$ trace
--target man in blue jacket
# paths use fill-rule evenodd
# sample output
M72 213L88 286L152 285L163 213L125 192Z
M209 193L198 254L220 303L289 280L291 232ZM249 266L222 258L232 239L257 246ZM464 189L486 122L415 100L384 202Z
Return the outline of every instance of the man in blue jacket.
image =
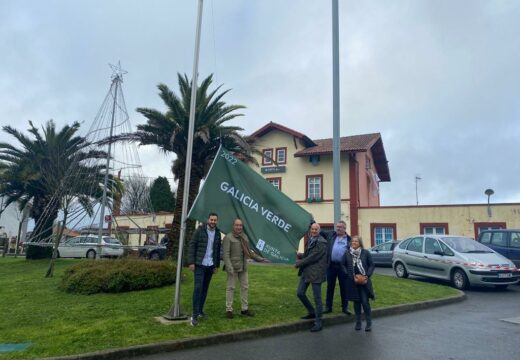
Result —
M329 244L328 253L329 265L327 269L327 282L326 305L325 313L332 313L333 301L336 283L337 279L339 283L342 307L342 312L348 315L352 314L348 309L348 301L346 298L346 285L347 275L342 268L341 263L343 256L349 247L351 238L346 231L346 223L343 221L339 221L336 225L336 230L325 234Z

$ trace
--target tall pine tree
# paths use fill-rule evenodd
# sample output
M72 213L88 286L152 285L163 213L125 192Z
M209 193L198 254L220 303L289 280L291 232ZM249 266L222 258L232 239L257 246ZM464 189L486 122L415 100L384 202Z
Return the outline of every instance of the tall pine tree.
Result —
M175 208L175 196L172 191L169 183L166 177L161 177L161 176L154 180L150 190L150 197L153 209L156 212L164 211L169 212L173 212Z

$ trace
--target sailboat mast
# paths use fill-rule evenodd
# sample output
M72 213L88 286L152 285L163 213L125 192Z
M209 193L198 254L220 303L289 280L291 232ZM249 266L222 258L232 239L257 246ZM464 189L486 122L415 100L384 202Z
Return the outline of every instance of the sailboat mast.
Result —
M112 87L114 90L113 105L112 110L110 131L107 154L106 163L104 182L103 191L103 195L101 205L99 223L99 230L98 234L99 240L100 247L102 243L103 227L105 212L105 208L107 200L107 192L110 163L112 145L111 141L113 134L115 115L118 92L118 89L121 79L119 74L116 74L112 82Z

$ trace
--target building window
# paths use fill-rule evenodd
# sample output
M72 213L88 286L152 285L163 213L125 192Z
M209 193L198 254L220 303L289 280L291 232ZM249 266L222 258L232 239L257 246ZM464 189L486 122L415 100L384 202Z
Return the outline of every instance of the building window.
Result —
M285 147L281 148L276 148L276 162L279 164L286 164L287 158L286 159L287 153L287 148Z
M366 170L371 169L371 161L369 157L367 155L365 158L365 168L368 169Z
M396 223L370 223L371 231L371 241L372 245L378 245L388 241L394 240L397 238L396 229ZM367 243L365 246L368 247Z
M281 177L278 177L274 178L266 178L266 180L270 183L276 188L281 191L282 180Z
M273 157L273 149L271 148L269 149L263 149L262 153L263 153L262 161L262 165L272 165L273 163L272 159Z
M475 221L474 226L475 239L478 239L480 232L484 230L505 229L506 229L506 223L504 222L476 222Z
M445 235L446 232L444 227L425 227L424 230L425 231L421 234L432 235Z
M310 175L306 177L306 199L309 200L322 200L323 198L323 187L322 185L323 175Z
M448 223L420 223L420 234L425 235L445 235L449 234L449 230Z

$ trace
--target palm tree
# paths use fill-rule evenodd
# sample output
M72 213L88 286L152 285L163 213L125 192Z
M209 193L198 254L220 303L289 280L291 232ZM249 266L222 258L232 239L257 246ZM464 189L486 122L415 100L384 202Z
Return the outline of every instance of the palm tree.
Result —
M180 96L171 91L166 84L158 84L159 94L168 109L164 113L154 109L146 108L138 108L137 112L147 117L147 124L138 125L136 132L125 137L125 140L138 142L142 145L156 145L165 153L174 153L176 157L172 164L172 172L178 184L172 231L169 233L168 253L171 257L177 249L180 230L184 185L191 93L191 82L186 75L178 74L178 83ZM251 149L245 138L240 135L241 127L225 125L229 121L244 114L235 112L246 107L239 105L227 105L222 99L230 90L220 92L221 85L212 91L208 90L213 81L213 76L211 75L202 81L197 90L192 165L189 194L188 209L192 204L198 192L201 180L205 177L220 145L237 154L247 161L254 161ZM193 226L188 226L188 239Z
M0 143L0 196L4 196L7 204L18 202L21 209L31 203L29 216L35 220L35 227L30 242L50 242L52 238L53 226L58 216L58 212L62 209L64 216L63 228L66 224L66 219L70 205L79 205L91 215L93 208L91 199L100 199L102 192L102 184L106 166L99 160L107 158L105 151L93 150L93 145L86 138L76 135L81 124L75 122L71 126L67 125L58 131L54 122L50 120L42 128L43 134L30 122L28 131L33 136L27 136L10 126L4 126L3 131L15 138L21 146L17 147L5 142ZM114 188L114 181L111 181L111 188ZM55 247L59 244L59 235Z

